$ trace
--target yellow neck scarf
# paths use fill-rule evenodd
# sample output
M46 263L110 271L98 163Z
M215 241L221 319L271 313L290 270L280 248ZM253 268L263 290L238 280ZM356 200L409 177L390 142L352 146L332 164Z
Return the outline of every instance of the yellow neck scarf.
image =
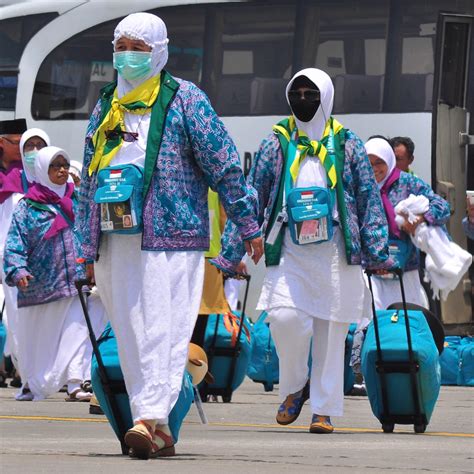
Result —
M93 136L93 142L95 146L95 151L88 170L90 175L99 170L108 166L123 144L123 138L119 134L117 138L107 139L105 132L110 130L117 131L125 131L125 125L124 120L126 112L141 115L148 113L155 102L158 96L160 88L160 74L149 79L119 99L117 96L117 89L115 89L112 100L110 109L100 124Z
M334 188L337 182L337 178L335 164L331 155L329 155L326 147L328 138L331 131L335 135L343 129L342 125L331 117L326 123L324 133L320 141L314 140L310 140L306 134L302 131L298 129L297 154L290 168L290 175L295 183L300 169L302 162L307 155L313 156L317 156L325 169L329 182L330 187ZM283 121L273 127L275 131L283 135L285 139L289 142L291 141L291 136L296 127L296 124L293 116L290 116L287 121Z

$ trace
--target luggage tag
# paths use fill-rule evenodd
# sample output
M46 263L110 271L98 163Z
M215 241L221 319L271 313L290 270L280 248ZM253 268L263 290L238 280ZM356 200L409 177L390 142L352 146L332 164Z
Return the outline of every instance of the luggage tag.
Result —
M274 222L271 230L268 235L266 239L266 243L270 245L274 245L284 223L288 222L288 217L287 213L285 209L283 209L277 216Z

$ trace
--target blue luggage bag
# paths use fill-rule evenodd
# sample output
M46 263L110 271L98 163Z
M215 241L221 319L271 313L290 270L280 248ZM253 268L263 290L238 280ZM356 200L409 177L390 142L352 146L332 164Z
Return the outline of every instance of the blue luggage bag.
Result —
M459 357L459 362L458 385L465 386L474 386L474 338L469 336L462 338L458 351Z
M447 336L445 339L444 350L440 358L441 372L441 385L458 385L459 363L459 349L461 342L461 336Z
M266 311L262 312L253 326L252 333L251 357L247 372L248 377L255 382L263 384L265 392L273 391L274 385L279 383L279 361L274 342L271 335L269 325L266 321L268 314Z
M245 378L250 358L251 346L251 326L245 314L250 279L250 275L245 275L246 283L245 294L241 314L209 314L205 335L204 348L208 357L208 368L214 379L214 383L209 383L204 380L199 386L199 390L202 401L207 401L209 395L222 396L223 401L227 403L231 401L233 391L239 387Z
M344 395L350 395L352 391L355 381L355 375L351 366L350 365L351 356L353 344L354 334L357 328L357 324L352 323L349 328L345 343L344 382Z
M393 432L395 424L413 424L416 433L425 432L439 394L441 378L440 374L439 353L429 326L422 311L407 310L403 283L402 272L397 270L399 276L404 310L395 309L375 311L375 306L372 297L373 320L368 328L361 355L363 373L372 410L381 423L384 433ZM369 287L372 291L371 272L367 271L369 278Z
M88 280L78 280L76 284L88 328L93 350L91 373L92 384L94 393L99 403L121 444L122 454L128 455L128 448L124 441L125 433L134 426L128 397L119 361L117 343L112 329L109 323L100 338L96 341L90 320L84 293L81 289L88 284ZM178 440L180 427L194 400L194 393L190 374L185 370L182 387L177 401L169 416L169 428L176 443Z
M470 336L465 337L457 336L446 336L444 344L444 351L440 358L441 368L441 381L442 385L474 386L474 338Z

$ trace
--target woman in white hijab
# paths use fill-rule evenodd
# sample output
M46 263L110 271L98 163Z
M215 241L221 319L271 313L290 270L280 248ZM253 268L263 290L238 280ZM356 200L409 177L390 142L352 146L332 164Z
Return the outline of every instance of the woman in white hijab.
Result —
M397 266L401 266L404 271L403 279L406 298L407 302L429 308L428 298L421 284L419 276L419 257L417 249L411 242L409 235L414 233L417 226L424 222L430 225L443 225L450 216L449 204L439 196L434 193L430 187L420 179L409 173L404 172L396 167L396 157L392 148L388 141L381 138L374 138L366 141L365 148L370 160L381 196L389 228L390 250L396 261ZM390 304L402 301L399 281L390 272L372 279L375 305L377 309L386 309ZM421 195L427 197L429 201L429 209L425 214L419 215L417 220L411 224L407 219L400 229L396 222L395 206L401 201L408 198L411 194L417 196Z
M370 299L366 293L361 265L375 269L388 265L387 230L379 193L361 140L331 117L334 91L330 77L323 71L316 69L303 69L291 79L285 92L293 115L274 126L274 133L263 141L249 176L250 182L259 192L260 215L265 233L265 255L267 271L257 309L266 310L279 357L280 378L279 391L282 402L276 417L278 423L285 425L296 421L306 400L310 398L313 416L310 426L311 433L330 433L334 430L330 417L343 415L343 388L345 340L350 322L358 323L368 312ZM234 265L242 256L242 249L235 244L238 239L229 225L223 237L223 250L214 263L229 273L244 267ZM312 337L312 368L307 368ZM304 219L305 211L310 211L310 219ZM288 198L297 194L297 203ZM314 196L321 196L320 202Z
M168 41L166 27L161 19L149 13L137 13L128 16L117 25L114 34L114 66L118 73L118 79L104 88L90 121L86 139L79 214L83 239L84 257L88 259L90 277L94 263L96 282L116 336L121 365L129 398L134 425L124 437L132 456L143 458L175 455L175 442L168 427L168 418L181 390L189 343L198 313L203 283L204 253L209 247L208 187L217 192L229 218L236 223L249 251L257 261L263 250L256 214L257 203L255 193L245 182L235 146L204 93L193 84L170 75L164 68L168 58ZM100 208L94 200L100 173L120 173L133 165L143 170L144 199L142 209L134 213L144 219L133 235L108 231L112 222L105 206Z
M4 201L0 207L0 262L3 262L3 252L4 244L14 210L17 204L24 194L29 185L35 181L34 163L38 151L42 148L50 145L50 141L49 136L42 130L37 128L33 128L25 131L21 136L19 144L19 148L23 166L23 170L20 172L21 184L17 192L12 193L10 197ZM6 309L3 320L7 331L7 340L4 353L11 356L16 367L17 365L17 339L16 330L18 315L18 310L16 304L17 296L17 292L16 288L9 287L3 282L5 278L2 278L2 285L5 296L5 307Z
M89 400L91 395L82 391L80 386L84 377L84 354L89 343L88 335L74 281L85 274L80 255L80 240L74 222L73 184L68 182L69 159L65 151L55 147L46 147L39 151L35 161L35 184L31 186L25 196L16 207L5 246L4 269L7 285L18 287L18 353L20 370L24 386L16 399L22 401L41 400L56 392L67 382L70 401Z
M47 146L50 146L50 138L46 132L38 128L30 128L22 136L20 142L20 150L23 166L23 170L26 176L27 180L31 183L35 182L35 163L39 150Z

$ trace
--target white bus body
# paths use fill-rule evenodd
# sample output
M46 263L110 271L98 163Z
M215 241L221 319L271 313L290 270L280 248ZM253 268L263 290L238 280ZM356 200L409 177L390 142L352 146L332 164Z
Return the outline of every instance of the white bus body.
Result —
M67 150L74 159L81 161L87 118L97 98L98 86L113 78L111 39L114 25L127 14L138 11L151 11L163 17L167 24L170 41L170 61L167 68L171 74L197 82L208 94L234 140L243 159L255 153L263 137L270 133L272 125L290 112L284 102L284 86L293 73L303 67L319 67L329 72L335 83L335 117L365 140L373 134L411 137L416 146L413 171L431 184L435 164L432 160L433 112L432 103L435 74L438 11L447 9L461 13L474 14L474 2L467 0L400 1L396 0L296 1L160 1L156 0L122 1L29 2L0 8L0 24L21 16L50 12L58 13L32 36L24 46L17 68L17 90L14 110L4 110L0 86L0 119L25 117L29 127L40 127L49 134L54 144ZM257 290L248 307L255 308ZM274 91L272 98L264 95Z

